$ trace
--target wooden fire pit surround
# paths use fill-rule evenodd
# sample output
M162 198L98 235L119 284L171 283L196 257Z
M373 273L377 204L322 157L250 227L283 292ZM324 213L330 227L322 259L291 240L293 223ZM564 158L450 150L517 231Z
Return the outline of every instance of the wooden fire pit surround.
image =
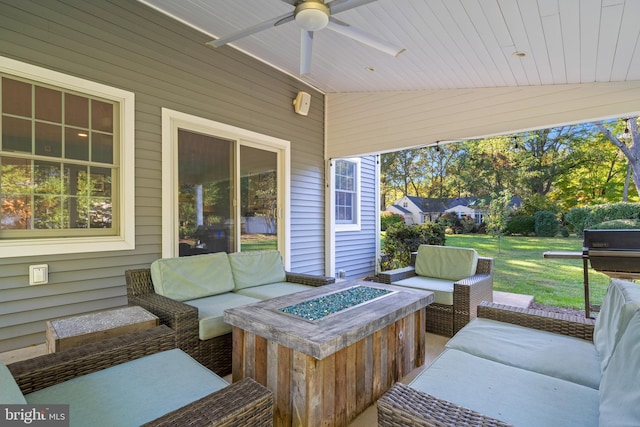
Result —
M274 426L345 426L374 402L397 381L414 369L425 363L425 307L434 300L431 292L370 282L345 281L224 311L224 320L233 326L233 383L249 376L274 392ZM282 312L280 309L358 286L392 291L372 300L312 321Z

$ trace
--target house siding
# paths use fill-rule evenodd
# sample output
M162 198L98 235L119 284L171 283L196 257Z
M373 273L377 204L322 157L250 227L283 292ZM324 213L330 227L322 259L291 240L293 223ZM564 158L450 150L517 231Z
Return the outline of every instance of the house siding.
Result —
M324 96L299 81L229 47L214 50L203 45L210 38L135 1L125 0L90 2L84 0L0 1L0 55L42 67L126 90L135 93L135 133L136 249L131 251L89 253L0 259L0 352L44 342L45 321L49 319L126 305L125 269L147 267L161 255L162 228L161 207L162 179L161 160L161 111L163 107L291 141L290 263L292 271L314 274L324 273ZM49 264L49 285L28 286L28 266L41 263ZM291 101L300 89L309 92L313 99L308 116L304 117L294 113Z
M360 202L361 216L361 229L357 231L341 231L335 233L335 269L336 273L341 270L345 270L347 279L353 279L362 278L374 274L376 269L376 239L380 237L376 219L379 213L376 209L376 202L377 198L375 182L377 178L376 171L377 156L366 156L361 158L361 198Z

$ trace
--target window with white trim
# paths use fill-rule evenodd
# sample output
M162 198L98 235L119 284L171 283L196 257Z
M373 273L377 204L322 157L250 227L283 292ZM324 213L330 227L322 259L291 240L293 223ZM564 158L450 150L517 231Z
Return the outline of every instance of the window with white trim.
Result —
M0 256L18 256L110 250L133 249L134 243L133 215L133 160L122 161L126 155L133 156L133 94L114 88L0 57L0 134Z
M334 161L334 205L335 209L334 216L337 231L355 231L360 229L360 159L339 159Z

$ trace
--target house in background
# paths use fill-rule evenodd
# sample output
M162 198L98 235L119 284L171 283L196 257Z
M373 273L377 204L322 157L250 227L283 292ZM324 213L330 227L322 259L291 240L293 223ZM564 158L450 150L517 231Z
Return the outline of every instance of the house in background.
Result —
M215 50L204 43L293 10L291 2L269 0L200 2L195 0L16 1L0 0L0 77L2 81L2 142L1 151L3 204L0 235L0 352L43 342L46 320L127 305L124 270L147 267L159 257L178 256L181 244L235 251L247 246L251 229L268 230L289 271L333 276L341 269L349 279L375 273L379 244L379 153L457 140L598 119L638 115L640 92L640 57L635 43L616 42L637 40L640 30L628 17L637 15L637 1L588 2L579 11L549 1L544 8L532 8L530 2L472 2L419 0L381 0L361 5L338 15L359 29L404 45L408 50L397 59L339 34L324 30L316 36L310 74L299 75L300 28L289 22ZM30 265L48 265L48 284L30 285ZM312 98L307 116L295 113L292 102L302 90ZM205 233L200 241L181 241L190 227ZM193 213L195 224L183 220Z
M386 208L386 211L398 214L403 215L407 225L436 221L443 213L454 213L459 218L466 216L474 218L477 225L482 223L487 212L486 208L482 203L481 199L474 197L446 198L425 198L413 196L404 196ZM521 201L520 197L514 196L511 202L511 208L515 209L521 206Z

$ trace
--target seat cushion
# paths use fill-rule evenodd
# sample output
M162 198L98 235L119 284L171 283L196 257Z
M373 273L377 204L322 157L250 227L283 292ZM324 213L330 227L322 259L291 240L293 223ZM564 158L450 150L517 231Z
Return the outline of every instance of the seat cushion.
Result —
M434 303L445 305L453 305L453 300L454 282L450 280L439 279L420 276L414 276L394 282L391 284L430 291L434 293Z
M598 390L600 383L600 359L597 351L593 343L581 339L487 319L477 318L465 326L446 344L446 348L457 349L487 359L562 379L593 388Z
M602 370L606 369L610 358L613 353L620 338L625 331L630 320L640 308L640 285L630 282L617 279L613 279L610 284L602 304L600 313L596 321L594 332L594 343L600 354Z
M455 281L474 275L476 271L478 259L478 254L474 249L450 247L433 245L420 245L417 253L415 265L416 274L420 276Z
M145 357L70 380L26 395L26 399L29 404L70 404L70 425L79 427L94 426L115 426L113 427L140 425L186 405L211 393L226 387L228 383L198 363L178 348Z
M235 290L267 284L286 281L286 274L280 253L275 250L261 251L239 252L229 254L229 259L233 273L235 285Z
M502 364L453 349L447 349L424 371L409 384L412 387L437 397L501 420L519 427L559 426L566 427L581 427L598 426L598 407L599 401L598 390L545 375Z
M625 331L620 338L606 368L603 373L600 390L600 425L609 427L640 426L640 312L635 312Z
M6 405L7 404L27 404L26 400L11 373L4 363L0 362L0 404Z
M259 299L237 294L233 292L228 293L187 301L183 301L187 304L198 308L199 330L199 336L200 340L205 340L224 335L231 332L232 327L223 321L224 310L261 301Z
M158 259L151 264L151 275L154 287L156 293L178 301L185 301L232 291L234 287L233 277L227 254L223 253L214 253L186 257Z
M314 288L311 286L288 282L278 282L269 284L246 288L236 291L238 294L262 300L269 299L302 291Z

